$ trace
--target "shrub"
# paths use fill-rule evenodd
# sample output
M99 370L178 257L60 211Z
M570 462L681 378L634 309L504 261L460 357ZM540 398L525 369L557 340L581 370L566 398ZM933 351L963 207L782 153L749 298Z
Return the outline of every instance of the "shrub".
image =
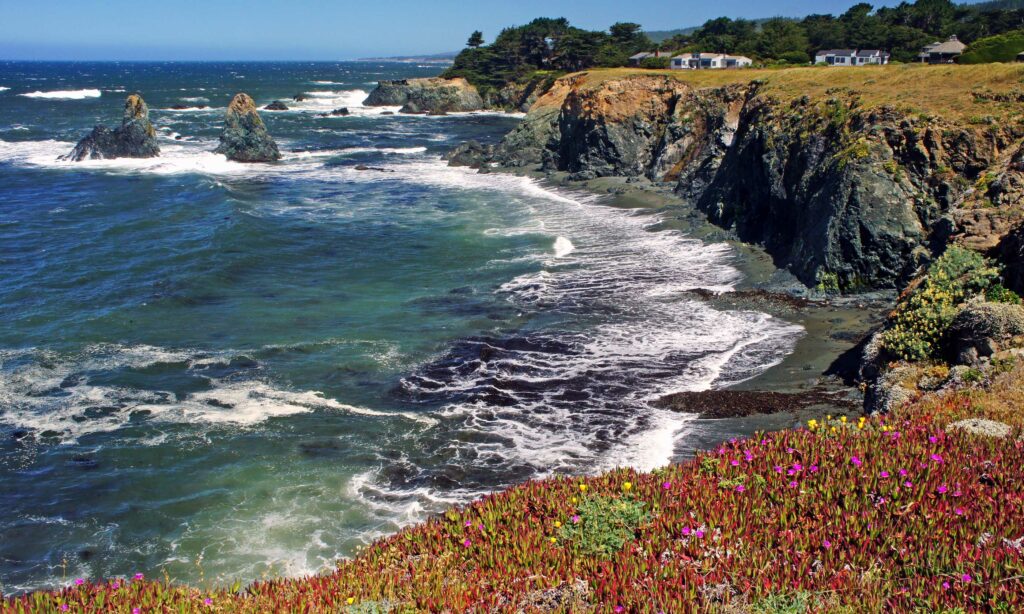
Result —
M974 64L996 62L1012 62L1016 60L1017 54L1024 50L1024 30L1016 30L997 35L979 39L973 42L965 52L957 59L960 64Z
M985 291L997 282L999 271L977 252L953 245L929 267L927 276L918 288L900 301L890 318L888 328L883 334L883 342L887 351L902 359L914 361L938 356L941 348L941 340L957 313L959 305Z
M995 284L987 289L985 293L986 300L990 302L1017 305L1021 305L1021 297L1013 291L1000 284Z
M645 509L645 503L629 498L614 498L594 496L581 501L572 519L559 529L559 538L583 554L603 557L607 557L621 550L624 545L635 538L637 528L648 520L649 516Z
M671 59L668 55L660 57L649 57L642 60L640 64L640 68L651 69L668 69L670 64Z

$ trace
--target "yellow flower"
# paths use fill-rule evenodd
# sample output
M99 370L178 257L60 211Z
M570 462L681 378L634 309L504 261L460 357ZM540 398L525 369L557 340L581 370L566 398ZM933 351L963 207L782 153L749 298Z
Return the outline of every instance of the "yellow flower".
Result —
M348 597L347 600L346 599L348 605L352 605L355 601L355 598L353 597Z
M549 541L553 544L556 543L557 543L557 538L553 537L551 537Z
M832 433L836 433L837 432L837 428L833 426L830 430L831 430Z
M632 482L624 482L622 486L623 491L627 491L631 490L632 486Z
M808 425L811 430L813 430L817 427L818 423L816 419L812 419L808 421Z
M560 521L555 521L554 525L556 527L554 528L559 528L562 526Z
M572 497L571 499L571 503L573 504L577 504L578 503L578 499L576 497Z
M827 420L831 421L833 417L832 415L827 415Z
M847 421L847 417L845 416L841 416L840 419L841 422L845 424Z
M580 483L579 488L580 491L585 493L586 492L588 488L586 484L581 484Z

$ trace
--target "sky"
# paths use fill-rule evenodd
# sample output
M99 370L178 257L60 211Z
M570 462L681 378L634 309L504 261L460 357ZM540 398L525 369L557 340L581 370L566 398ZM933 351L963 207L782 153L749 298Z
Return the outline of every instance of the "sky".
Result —
M481 30L488 42L505 26L520 25L536 17L567 17L574 26L601 30L618 21L638 22L647 30L666 30L699 25L711 18L723 16L752 18L845 12L856 0L780 0L769 5L759 0L719 0L711 3L694 0L647 0L641 3L624 0L461 0L362 0L358 2L318 0L121 0L0 0L0 60L342 60L366 57L428 54L460 50L473 30ZM874 2L874 6L893 5L895 1Z

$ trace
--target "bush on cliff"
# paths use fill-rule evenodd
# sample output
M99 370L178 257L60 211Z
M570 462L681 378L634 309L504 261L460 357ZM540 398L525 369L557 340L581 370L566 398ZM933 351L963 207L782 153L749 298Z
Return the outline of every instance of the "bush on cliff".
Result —
M959 57L958 62L964 64L974 64L994 62L1011 62L1015 61L1018 53L1024 51L1024 30L1017 30L980 39L970 44L969 48Z
M883 334L884 347L888 352L901 359L912 361L922 360L939 356L942 350L942 341L960 306L969 299L977 296L996 284L999 278L999 270L977 252L953 245L929 267L927 275L918 287L912 290L900 300L890 317L887 328Z

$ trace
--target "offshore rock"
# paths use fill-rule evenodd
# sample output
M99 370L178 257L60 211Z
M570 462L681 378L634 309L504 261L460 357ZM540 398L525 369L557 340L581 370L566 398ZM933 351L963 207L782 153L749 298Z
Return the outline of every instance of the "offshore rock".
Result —
M255 103L251 97L244 93L239 93L232 100L228 107L225 119L225 128L220 138L220 144L214 152L225 155L229 160L243 162L271 162L279 160L281 156L277 144L269 134L257 110Z
M89 135L82 139L70 153L62 158L63 160L80 161L89 159L138 158L155 157L159 155L160 149L157 143L154 129L148 117L148 107L139 94L132 94L127 97L121 126L113 130L101 125L95 127Z
M461 144L448 153L445 157L449 166L462 166L476 169L480 169L489 164L494 152L493 146L489 145L483 145L476 141L469 141Z
M484 103L475 87L462 78L447 79L441 78L421 78L400 80L380 81L364 102L364 106L400 106L402 113L441 115L445 113L475 111L483 109Z
M279 100L275 100L269 104L264 107L264 110L271 111L286 111L290 108L283 102Z

